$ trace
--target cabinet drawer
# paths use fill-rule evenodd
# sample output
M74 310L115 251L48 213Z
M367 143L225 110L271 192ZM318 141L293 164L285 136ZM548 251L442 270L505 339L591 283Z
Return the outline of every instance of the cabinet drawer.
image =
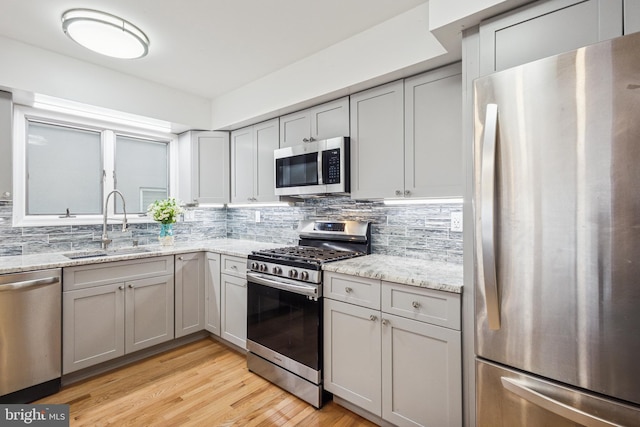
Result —
M159 257L94 264L64 268L63 271L63 290L67 291L115 283L127 280L133 280L163 275L174 274L174 256Z
M461 319L460 306L460 295L416 287L398 285L387 282L383 282L382 289L382 311L388 313L457 330L460 330Z
M380 281L376 279L371 279L329 272L324 271L324 283L323 296L336 300L342 301L374 309L380 309Z
M232 256L226 255L221 255L221 273L235 276L245 278L247 269L246 265L247 261L246 258Z

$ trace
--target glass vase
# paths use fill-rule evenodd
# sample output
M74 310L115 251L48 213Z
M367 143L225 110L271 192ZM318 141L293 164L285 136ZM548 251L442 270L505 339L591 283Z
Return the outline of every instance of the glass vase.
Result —
M173 225L172 223L161 223L160 233L158 238L161 245L164 246L171 246L174 244Z

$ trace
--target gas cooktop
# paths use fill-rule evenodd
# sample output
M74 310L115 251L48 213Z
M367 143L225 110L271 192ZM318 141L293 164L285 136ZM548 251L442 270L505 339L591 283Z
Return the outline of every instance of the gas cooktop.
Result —
M326 262L335 261L365 255L365 253L358 251L332 249L304 246L292 246L267 250L255 251L252 253L273 261L284 260L303 261L320 264Z

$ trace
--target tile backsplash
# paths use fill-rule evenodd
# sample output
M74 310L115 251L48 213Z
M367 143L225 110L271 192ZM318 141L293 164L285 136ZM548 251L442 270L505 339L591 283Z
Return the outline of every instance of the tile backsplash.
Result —
M284 207L212 208L194 208L194 221L180 222L174 225L175 239L185 241L198 241L219 238L241 239L290 245L297 244L298 237L296 229L299 219L354 219L372 222L372 252L413 258L439 260L462 264L462 233L450 231L451 212L462 212L462 203L388 206L379 201L356 201L346 197L304 199ZM99 248L102 231L102 225L39 227L12 227L12 206L10 202L0 202L0 256L66 251ZM113 246L130 246L135 239L141 245L156 243L159 227L157 223L132 224L127 232L121 233L119 224L109 225L109 237L114 240Z

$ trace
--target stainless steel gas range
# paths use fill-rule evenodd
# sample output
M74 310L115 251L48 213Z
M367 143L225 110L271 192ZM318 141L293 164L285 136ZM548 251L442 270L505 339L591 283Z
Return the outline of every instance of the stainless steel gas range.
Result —
M301 221L298 228L300 245L253 252L248 258L248 281L247 362L249 370L260 375L318 408L323 405L322 365L322 264L369 254L371 248L369 223L357 221Z

